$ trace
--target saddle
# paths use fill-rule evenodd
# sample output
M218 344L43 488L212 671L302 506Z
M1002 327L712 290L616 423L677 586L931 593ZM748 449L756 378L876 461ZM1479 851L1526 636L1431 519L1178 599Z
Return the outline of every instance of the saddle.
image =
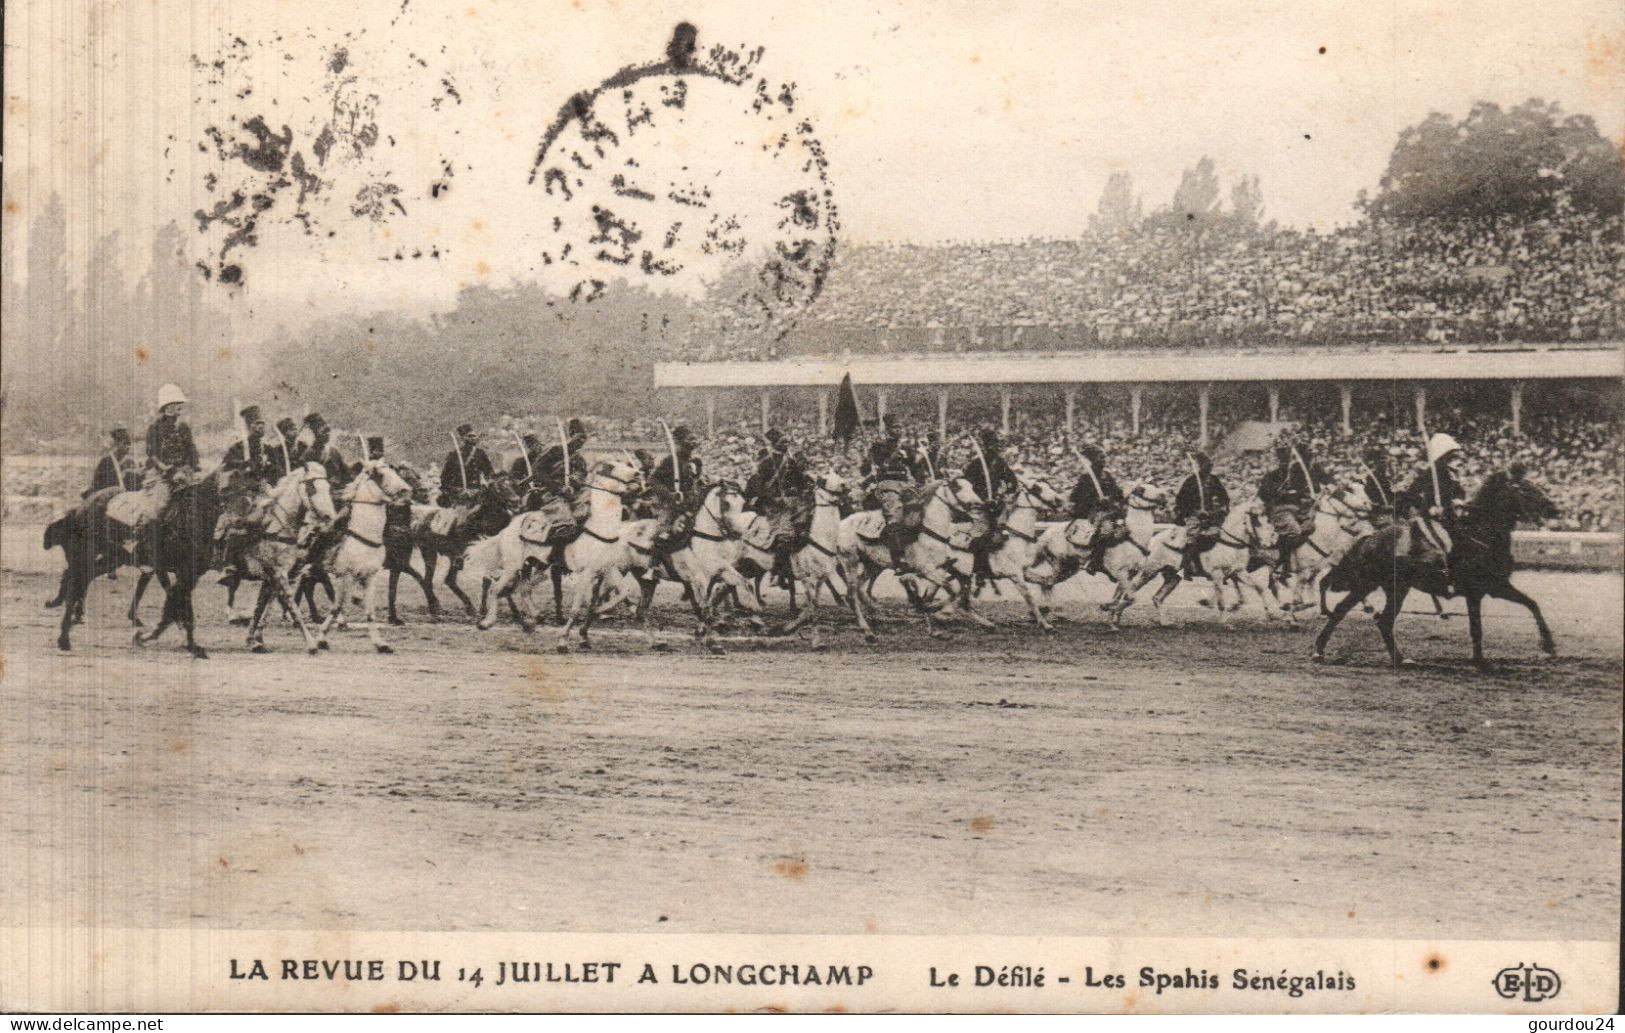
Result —
M150 522L157 517L155 498L145 489L134 491L121 491L115 487L110 487L87 498L87 504L101 496L105 501L105 512L107 519L133 529Z

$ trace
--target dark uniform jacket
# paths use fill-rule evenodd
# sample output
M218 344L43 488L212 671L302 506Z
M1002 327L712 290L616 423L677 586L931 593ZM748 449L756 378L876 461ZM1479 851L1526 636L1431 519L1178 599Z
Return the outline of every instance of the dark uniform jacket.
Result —
M680 463L674 474L673 457L669 455L661 460L649 478L649 484L651 488L669 493L680 493L686 498L691 499L699 487L702 467L701 461L694 454L679 451L678 456Z
M1200 513L1206 513L1208 523L1221 523L1230 508L1230 501L1227 491L1218 477L1210 472L1199 481L1196 473L1187 476L1176 492L1173 515L1175 523L1185 524Z
M534 470L533 483L561 494L573 494L585 481L588 475L588 466L579 449L572 447L569 454L568 484L566 485L564 445L553 445L534 460Z
M185 468L195 470L200 466L198 454L189 425L172 419L159 418L150 425L146 435L147 462L163 469Z
M1074 518L1088 518L1103 506L1114 508L1121 506L1125 499L1123 492L1109 472L1102 468L1095 471L1093 477L1086 471L1080 477L1070 496L1071 510ZM1097 479L1099 483L1098 490L1096 484Z
M103 455L99 461L95 469L90 487L82 495L87 496L108 487L118 487L122 490L131 491L138 490L141 486L141 477L135 469L133 459L127 455L115 464L113 455Z
M887 437L873 443L861 471L876 481L902 481L913 480L923 482L925 475L916 455L903 446L899 438Z
M1395 498L1396 513L1400 515L1418 515L1425 514L1436 505L1432 475L1424 468ZM1466 497L1465 491L1444 465L1437 466L1439 498L1443 505L1439 521L1448 527L1454 527Z
M1306 480L1303 468L1294 458L1285 469L1278 467L1267 472L1259 483L1258 496L1267 506L1274 508L1283 506L1300 507L1307 504L1313 497L1317 489L1328 482L1329 478L1325 471L1306 457L1314 477L1313 486Z
M793 453L778 454L770 452L760 460L754 473L746 484L744 492L750 506L759 510L765 504L779 501L788 497L801 497L811 491L813 483L798 457Z
M477 444L465 451L462 446L447 453L441 467L441 489L443 493L453 493L482 486L494 477L494 468L486 452ZM463 457L459 464L459 452Z
M960 473L960 477L968 481L981 499L987 503L1005 497L1006 493L1020 490L1016 477L1002 456L996 453L986 454L986 470L981 458L973 458Z
M290 472L294 464L293 449L279 436L264 443L262 447L262 477L267 484L274 484Z
M296 449L291 461L295 467L311 462L318 462L327 473L330 483L330 490L335 492L349 483L352 478L350 470L337 448L327 442L319 442L306 447Z
M273 471L268 461L271 457L267 455L267 451L262 440L251 436L248 440L247 458L244 457L244 441L237 441L227 451L223 460L223 466L234 474L243 475L256 482L273 483L283 475L280 456L276 458L277 468Z
M1391 511L1395 501L1393 488L1386 474L1381 471L1373 470L1368 468L1362 481L1363 489L1374 508L1378 510Z

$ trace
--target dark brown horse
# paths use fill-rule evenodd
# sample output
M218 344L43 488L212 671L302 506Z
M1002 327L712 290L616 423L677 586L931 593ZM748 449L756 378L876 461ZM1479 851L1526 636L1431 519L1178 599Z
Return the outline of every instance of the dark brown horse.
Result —
M478 539L491 536L504 529L520 505L520 499L507 476L499 475L474 492L472 498L460 505L448 507L413 506L411 524L399 531L400 539L392 534L384 568L389 571L388 604L390 624L401 624L396 611L396 594L399 577L403 572L417 580L424 593L432 618L439 618L440 605L433 586L439 558L443 556L449 560L444 583L463 605L469 617L477 614L474 603L457 582L468 546ZM420 576L411 566L412 548L417 549L423 560L424 573ZM449 519L435 520L448 509L454 514Z
M80 507L47 530L46 542L62 545L67 559L66 592L57 646L63 651L71 650L70 630L94 579L126 563L141 562L171 580L159 626L150 634L136 634L137 645L152 641L172 624L180 621L186 632L186 648L196 658L207 658L207 652L195 643L195 616L192 605L193 588L210 564L214 529L223 505L217 476L211 475L193 484L176 487L162 516L144 529L132 555L125 547L130 532L122 525L107 518L105 503Z
M1474 662L1483 663L1481 602L1487 596L1518 603L1530 611L1538 629L1541 649L1547 656L1555 656L1555 642L1537 603L1513 586L1512 532L1516 524L1541 520L1556 515L1555 506L1541 490L1526 479L1521 463L1487 478L1452 533L1448 572L1424 531L1413 522L1402 521L1357 540L1324 579L1331 590L1348 592L1332 611L1314 644L1313 660L1324 661L1326 644L1345 615L1376 589L1383 589L1387 603L1375 619L1395 667L1405 662L1394 639L1394 624L1407 593L1414 588L1437 596L1460 595L1466 600Z

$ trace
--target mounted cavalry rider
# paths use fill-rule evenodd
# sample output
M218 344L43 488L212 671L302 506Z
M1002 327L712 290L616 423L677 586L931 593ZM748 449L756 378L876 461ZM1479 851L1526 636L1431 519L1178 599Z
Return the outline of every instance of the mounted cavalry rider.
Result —
M1212 460L1206 453L1198 451L1188 454L1194 471L1183 480L1176 493L1173 512L1174 522L1185 527L1186 537L1183 552L1183 574L1188 580L1201 574L1200 555L1216 542L1230 508L1230 501L1227 490L1212 470Z
M565 544L576 536L587 514L589 502L581 495L590 470L581 450L587 439L585 427L579 419L570 419L563 442L544 450L540 449L540 439L528 433L523 440L530 463L528 478L525 469L526 457L522 456L512 467L515 484L523 490L528 483L528 507L543 515L543 522L531 530L540 540L558 545Z
M1392 482L1388 450L1374 446L1366 449L1362 455L1363 467L1362 487L1372 509L1366 518L1377 529L1390 525L1393 519L1395 507L1395 494Z
M455 448L447 453L441 467L441 505L445 506L476 497L479 489L494 477L494 469L488 455L478 444L479 438L471 423L463 423L455 431Z
M298 436L298 425L289 416L278 420L275 428L277 433L265 439L263 443L263 461L267 483L274 483L292 470L294 454Z
M804 540L810 530L813 514L813 480L807 472L800 457L792 451L789 439L775 428L766 433L767 449L744 488L746 505L769 521L771 532L768 548L775 556L773 573L781 582L790 578L789 556Z
M554 494L573 499L585 485L589 472L587 462L582 451L588 439L586 428L580 419L572 418L567 424L565 440L545 450L535 462L533 479L535 484L548 490Z
M1330 481L1329 475L1312 460L1303 446L1282 443L1276 447L1277 466L1265 474L1258 487L1258 498L1269 508L1272 521L1278 537L1279 557L1278 572L1283 575L1291 573L1294 554L1305 542L1313 528L1311 512L1320 488Z
M240 411L242 436L227 449L221 465L230 477L226 490L225 504L217 522L214 534L217 556L228 577L236 570L237 559L247 534L250 515L268 487L285 475L280 460L272 467L263 442L266 426L259 407L250 405Z
M918 528L910 525L910 505L916 496L915 485L923 481L917 454L903 443L901 421L895 413L883 418L884 436L872 444L861 470L870 486L870 508L878 506L884 517L883 537L890 553L893 567L899 571L906 570L905 552L917 534Z
M350 471L339 450L331 444L331 428L320 414L312 412L305 417L304 426L296 440L291 463L295 467L311 462L320 463L328 474L331 490L337 491L350 481Z
M82 498L108 488L116 488L122 491L138 491L141 486L141 478L131 453L132 442L128 429L119 426L109 431L109 447L107 453L101 457L94 471L90 487L82 493Z
M1021 491L1015 475L1002 455L1001 444L997 432L990 428L983 428L978 434L976 452L960 473L960 477L970 483L977 496L984 501L983 515L973 526L974 535L971 546L974 558L975 573L987 578L993 577L987 556L1002 547L1009 536L999 531L999 523L1007 497Z
M189 425L181 419L187 399L175 384L165 384L158 391L159 414L146 432L147 470L143 491L146 503L138 517L140 522L155 520L164 512L175 489L193 482L199 473L200 465L198 453Z
M1089 558L1084 569L1092 573L1101 572L1105 552L1112 546L1128 537L1124 520L1125 496L1115 479L1106 469L1107 456L1097 444L1087 444L1082 449L1083 471L1070 496L1071 518L1089 521L1096 528Z
M1415 557L1431 550L1437 552L1444 565L1447 581L1451 581L1449 561L1455 535L1462 519L1466 497L1460 478L1461 448L1452 436L1435 432L1427 442L1427 464L1395 498L1396 517L1411 520L1426 542L1413 541L1410 552Z
M541 439L534 432L525 432L521 438L522 454L515 458L509 468L509 477L516 489L522 492L534 486L536 469L544 449Z
M681 546L688 532L692 511L702 498L702 463L694 453L697 442L693 433L686 425L680 425L671 431L672 454L661 459L647 481L649 499L657 522L654 552L657 558L667 557Z

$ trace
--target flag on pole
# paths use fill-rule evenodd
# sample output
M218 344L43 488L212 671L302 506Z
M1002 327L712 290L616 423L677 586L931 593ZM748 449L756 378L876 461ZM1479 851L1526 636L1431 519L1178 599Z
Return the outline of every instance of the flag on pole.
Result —
M833 420L833 436L845 444L857 433L861 425L861 415L850 373L843 376L837 390L837 397Z

